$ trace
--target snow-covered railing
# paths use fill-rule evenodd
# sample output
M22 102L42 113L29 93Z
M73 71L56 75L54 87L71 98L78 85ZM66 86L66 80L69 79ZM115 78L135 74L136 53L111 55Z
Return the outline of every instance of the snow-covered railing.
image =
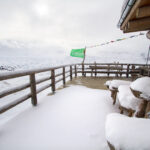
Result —
M16 78L22 77L25 76L29 76L29 82L13 88L1 91L0 92L0 98L2 98L11 94L13 94L17 92L19 92L28 88L30 88L30 92L26 94L25 94L21 97L10 103L1 107L0 110L0 114L12 108L30 98L31 98L32 105L35 106L37 105L37 94L45 90L51 86L52 92L55 92L56 88L56 84L63 80L63 82L64 86L66 83L66 78L70 77L70 80L72 80L74 74L75 78L77 75L77 65L79 64L68 64L70 65L65 65L61 66L48 68L31 70L27 71L23 71L13 72L4 73L0 74L0 81ZM36 74L40 73L44 73L42 72L50 72L51 75L47 77L44 77L40 79L36 80ZM51 80L51 82L37 89L37 85L49 80ZM61 69L63 70L60 70Z
M61 80L63 85L67 84L66 83L66 80L69 76L72 81L73 77L77 77L77 73L80 76L84 76L84 77L89 74L89 75L93 76L93 73L97 78L97 74L109 77L110 76L114 76L114 75L122 77L131 77L136 74L140 74L141 67L145 67L145 65L139 64L131 64L101 63L86 63L84 64L72 64L55 67L37 69L25 71L10 72L6 73L1 73L0 76L0 81L4 81L10 79L14 79L22 77L29 77L29 83L25 83L26 80L22 80L25 82L22 84L12 88L6 89L5 90L1 89L0 94L0 98L3 98L12 94L28 89L30 90L28 93L24 94L20 97L7 104L3 105L5 106L0 107L0 114L8 110L25 101L30 98L31 98L32 105L35 106L37 105L37 94L51 87L51 91L54 93L56 89L56 84L61 82ZM39 79L36 78L36 75L40 73L44 73L47 72L49 76L43 77ZM43 86L38 86L43 83L47 83ZM149 74L150 76L150 71L148 70L147 74Z

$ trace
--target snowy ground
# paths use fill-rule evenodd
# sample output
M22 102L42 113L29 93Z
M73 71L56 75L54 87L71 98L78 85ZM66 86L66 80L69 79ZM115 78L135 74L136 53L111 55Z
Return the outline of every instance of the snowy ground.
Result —
M10 121L5 125L0 125L0 150L20 150L18 149L25 150L42 150L40 149L49 150L107 150L108 148L105 138L104 128L105 124L105 119L107 114L118 111L116 107L112 105L112 100L111 100L109 91L92 89L81 86L71 86L69 87L58 91L55 95L46 97L40 101L38 106L34 108L30 107Z

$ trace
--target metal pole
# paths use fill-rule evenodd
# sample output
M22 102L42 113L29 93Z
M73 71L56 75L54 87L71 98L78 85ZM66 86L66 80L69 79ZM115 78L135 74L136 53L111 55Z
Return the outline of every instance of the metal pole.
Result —
M148 65L149 58L150 50L150 45L149 48L147 58L146 65Z

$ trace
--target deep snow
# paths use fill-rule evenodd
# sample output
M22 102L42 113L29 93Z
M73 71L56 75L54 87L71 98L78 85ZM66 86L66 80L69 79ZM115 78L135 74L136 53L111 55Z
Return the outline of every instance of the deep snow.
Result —
M106 137L109 142L113 145L115 146L116 150L149 150L150 148L149 136L150 132L149 128L150 124L150 120L148 119L142 118L128 117L124 115L114 113L107 115L106 126Z
M107 114L118 111L118 109L112 105L109 91L92 89L81 86L72 86L58 91L55 95L46 97L39 102L38 106L34 108L30 107L26 110L11 120L6 124L0 126L0 150L15 150L19 149L24 150L35 150L33 149L40 150L42 149L47 150L100 150L107 150L108 148L105 138L105 130L104 132L105 124L105 119Z

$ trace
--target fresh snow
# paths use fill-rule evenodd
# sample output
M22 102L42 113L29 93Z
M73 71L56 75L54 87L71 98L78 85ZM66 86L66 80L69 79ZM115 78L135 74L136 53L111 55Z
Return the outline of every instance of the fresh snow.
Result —
M149 131L150 124L150 120L148 119L139 118L129 117L119 114L113 113L107 116L105 131L106 129L106 135L107 141L108 141L113 145L115 146L116 150L149 150L150 148L150 144L149 140L150 130Z
M131 85L130 85L133 90L141 92L142 93L141 97L142 95L145 99L146 98L150 100L150 77L144 77L136 79L134 82L133 81Z
M110 80L105 83L105 84L109 86L110 89L117 88L121 85L130 85L132 83L130 81L120 80Z
M109 81L106 81L105 85L108 86L110 86L111 82L111 80L107 80Z
M109 150L105 137L105 123L106 115L113 112L118 112L117 106L112 106L111 101L110 92L105 90L97 90L88 88L81 86L73 86L60 90L58 90L55 95L45 97L39 102L37 107L30 107L8 122L0 126L0 150L20 150L42 150L40 149L49 150Z
M117 97L118 95L118 98L120 105L128 109L137 110L138 110L139 106L141 102L141 100L135 97L132 93L129 85L120 85L118 89L118 92L119 90Z

